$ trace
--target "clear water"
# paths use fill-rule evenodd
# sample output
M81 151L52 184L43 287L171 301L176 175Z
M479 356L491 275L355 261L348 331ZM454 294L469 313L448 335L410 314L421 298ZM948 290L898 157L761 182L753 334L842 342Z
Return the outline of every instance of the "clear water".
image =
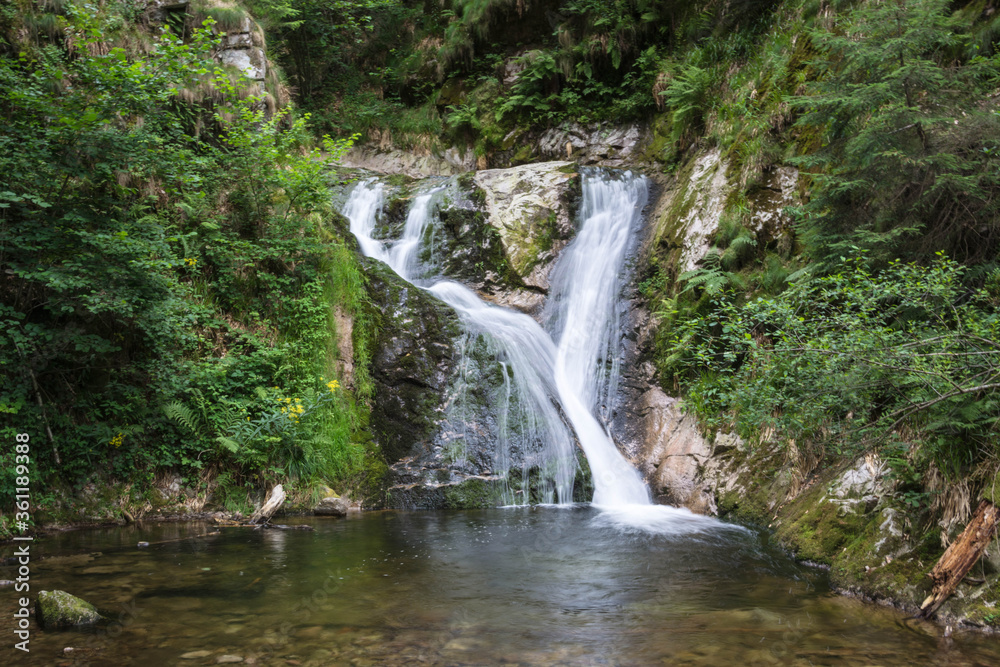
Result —
M16 653L9 638L0 649L0 665L210 665L226 654L260 665L990 665L1000 664L1000 641L968 633L945 638L936 625L906 619L901 613L830 593L825 572L796 564L751 531L677 512L673 521L657 515L661 530L622 530L611 513L587 507L536 507L456 512L392 512L359 514L343 519L287 519L314 526L313 532L221 528L191 522L63 533L33 545L32 590L61 589L83 597L120 621L96 633L32 631L31 654ZM156 542L198 535L220 529L219 535L167 542L137 550L138 540ZM4 618L11 618L15 597L7 588L0 604ZM181 655L207 650L205 657L182 659ZM2 567L0 577L11 578L10 567Z

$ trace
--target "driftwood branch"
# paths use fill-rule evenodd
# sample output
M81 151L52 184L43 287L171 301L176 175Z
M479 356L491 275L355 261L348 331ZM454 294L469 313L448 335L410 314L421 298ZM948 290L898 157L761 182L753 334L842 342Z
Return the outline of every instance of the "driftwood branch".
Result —
M30 367L28 371L30 375L35 393L37 402L41 412L50 444L52 449L55 463L60 466L61 461L57 446L48 420L44 404L40 387L34 372Z
M984 498L979 505L971 520L958 538L948 548L928 575L934 583L931 595L924 600L919 615L925 618L931 617L956 588L980 557L993 538L1000 520L1000 508Z
M184 537L165 540L154 542L141 541L136 545L140 548L144 548L152 546L165 544L188 540L191 539L196 539L219 535L221 531L213 531L202 534L186 536Z
M279 509L284 502L286 497L283 487L279 484L272 489L269 493L261 507L252 515L249 521L250 524L264 524L268 522L273 514Z

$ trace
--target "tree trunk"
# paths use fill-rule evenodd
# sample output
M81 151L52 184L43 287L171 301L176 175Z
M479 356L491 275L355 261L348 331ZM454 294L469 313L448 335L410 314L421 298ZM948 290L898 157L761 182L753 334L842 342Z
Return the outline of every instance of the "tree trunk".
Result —
M922 603L920 616L929 619L950 595L977 561L992 539L1000 521L1000 509L989 500L983 499L963 532L945 552L928 575L934 583L932 594Z
M253 514L249 522L251 524L264 524L268 522L273 514L279 509L284 502L286 495L281 484L279 484L271 490L260 509Z

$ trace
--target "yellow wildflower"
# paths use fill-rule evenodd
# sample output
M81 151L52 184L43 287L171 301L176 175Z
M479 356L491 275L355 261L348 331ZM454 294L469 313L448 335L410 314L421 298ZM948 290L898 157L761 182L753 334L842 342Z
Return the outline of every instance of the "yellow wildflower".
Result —
M184 261L186 265L190 267L194 267L197 263L197 258L185 258Z
M117 448L123 443L124 437L123 433L119 433L109 441L110 445Z
M339 382L335 379L333 380L332 380L328 383L326 385L331 392L331 393L335 391L340 386Z

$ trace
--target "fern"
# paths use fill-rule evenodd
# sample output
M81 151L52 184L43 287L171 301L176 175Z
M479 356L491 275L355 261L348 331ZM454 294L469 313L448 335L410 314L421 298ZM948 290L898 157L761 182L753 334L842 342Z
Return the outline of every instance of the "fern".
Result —
M228 437L223 436L219 436L215 439L222 447L235 454L240 450L240 443L233 439Z
M203 438L203 426L197 414L187 406L182 403L176 401L164 405L162 409L167 418L181 426L192 434Z
M716 254L710 254L703 260L706 266L681 273L678 279L686 283L686 287L681 293L686 293L696 288L700 287L711 296L717 294L728 288L744 289L746 285L745 281L739 274L723 270L720 265L720 256Z

